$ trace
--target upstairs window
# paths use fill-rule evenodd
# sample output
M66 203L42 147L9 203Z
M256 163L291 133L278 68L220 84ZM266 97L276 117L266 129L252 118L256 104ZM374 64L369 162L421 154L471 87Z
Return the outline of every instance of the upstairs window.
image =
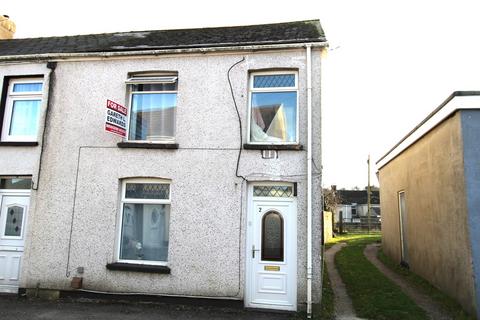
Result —
M249 143L258 144L294 144L298 143L298 74L295 72L271 72L269 73L252 73L250 79L250 111L249 134Z
M175 121L177 102L177 88L178 78L175 76L141 76L129 78L126 82L130 90L130 114L128 136L128 141L139 141L172 143L175 139Z
M10 79L8 86L2 125L1 136L1 141L37 141L37 135L41 110L43 89L43 78L34 78L28 79L24 78L22 79Z

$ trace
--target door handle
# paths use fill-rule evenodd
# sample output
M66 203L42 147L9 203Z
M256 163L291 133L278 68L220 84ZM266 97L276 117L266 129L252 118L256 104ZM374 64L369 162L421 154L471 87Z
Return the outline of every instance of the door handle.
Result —
M255 249L255 245L252 245L252 256L253 260L255 257L255 253L256 251L260 251L260 249Z

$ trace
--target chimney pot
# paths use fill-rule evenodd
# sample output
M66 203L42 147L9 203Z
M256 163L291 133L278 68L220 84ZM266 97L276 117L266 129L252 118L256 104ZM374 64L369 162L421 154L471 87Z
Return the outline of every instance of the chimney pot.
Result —
M0 40L3 39L12 39L16 29L15 23L11 20L10 20L8 15L4 15L0 16Z

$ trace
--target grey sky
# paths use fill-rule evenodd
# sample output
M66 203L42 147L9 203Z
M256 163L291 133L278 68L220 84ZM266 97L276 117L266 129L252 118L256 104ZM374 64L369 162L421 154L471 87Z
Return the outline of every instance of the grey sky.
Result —
M480 43L477 38L480 30L479 2L463 0L437 1L404 0L400 1L371 0L291 1L278 0L212 1L98 1L86 0L78 2L43 0L33 1L12 1L2 4L2 14L8 14L17 25L16 37L31 37L139 30L218 26L265 23L320 18L330 44L330 50L324 65L323 82L323 150L324 186L335 184L341 187L365 186L367 181L367 157L370 152L373 163L455 90L480 90ZM372 182L378 184L374 175L375 167L372 167Z

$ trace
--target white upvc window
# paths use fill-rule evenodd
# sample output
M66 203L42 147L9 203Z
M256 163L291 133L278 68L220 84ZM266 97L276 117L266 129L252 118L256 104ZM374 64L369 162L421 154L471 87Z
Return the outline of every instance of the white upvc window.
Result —
M3 117L1 141L12 141L21 142L25 141L32 142L37 141L37 136L42 103L43 87L43 78L22 78L20 79L10 79L8 89Z
M168 261L169 233L170 208L171 204L170 181L158 179L127 179L122 181L122 189L121 206L117 252L117 262L129 263L159 265L167 265Z
M130 112L127 141L136 142L174 143L175 139L175 128L177 101L178 76L136 76L128 79L126 82L129 89L129 95L130 99L129 104Z
M249 84L249 110L248 143L253 144L298 144L298 72L292 71L278 71L274 72L259 72L251 73Z

